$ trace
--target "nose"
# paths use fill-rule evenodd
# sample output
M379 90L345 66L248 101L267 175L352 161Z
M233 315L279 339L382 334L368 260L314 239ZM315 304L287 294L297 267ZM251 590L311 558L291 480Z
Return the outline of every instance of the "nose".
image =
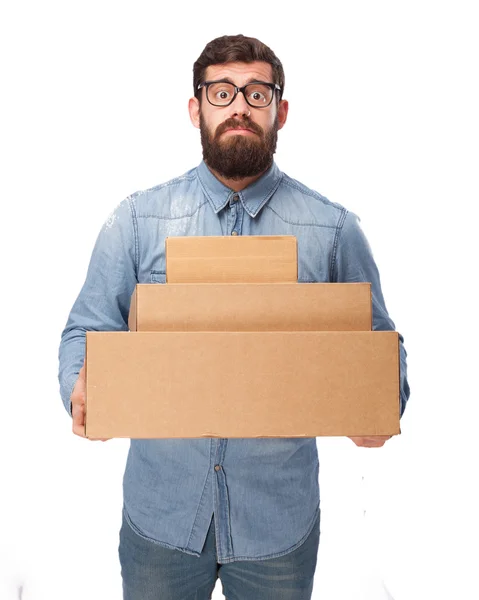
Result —
M237 117L250 116L250 108L245 99L243 92L239 92L236 96L235 100L230 106L230 117Z

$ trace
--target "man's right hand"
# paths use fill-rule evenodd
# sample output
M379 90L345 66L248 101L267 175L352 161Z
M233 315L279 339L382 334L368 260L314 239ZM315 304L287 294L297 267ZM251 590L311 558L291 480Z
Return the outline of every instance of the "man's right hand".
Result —
M85 432L85 409L86 387L85 366L84 364L80 370L78 378L70 398L72 406L72 429L73 433L81 437L86 437ZM98 438L89 438L96 441L99 439L106 442L108 438L104 439Z

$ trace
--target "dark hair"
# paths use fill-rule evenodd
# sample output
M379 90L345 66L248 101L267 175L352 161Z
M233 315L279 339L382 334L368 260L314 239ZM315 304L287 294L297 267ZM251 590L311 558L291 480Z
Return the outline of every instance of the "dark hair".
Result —
M270 48L256 38L249 37L239 34L240 35L218 37L207 44L199 57L194 64L193 69L193 79L194 95L201 101L201 89L198 91L198 85L204 81L206 70L208 66L233 62L239 62L250 63L256 61L268 62L272 68L273 83L277 83L281 88L280 98L284 90L285 80L283 67L281 62Z

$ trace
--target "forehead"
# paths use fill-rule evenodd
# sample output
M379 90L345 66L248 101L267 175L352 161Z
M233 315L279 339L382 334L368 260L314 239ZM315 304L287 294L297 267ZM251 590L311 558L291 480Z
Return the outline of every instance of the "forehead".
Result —
M237 85L243 85L249 81L256 80L272 82L272 68L270 64L262 61L256 61L251 63L235 62L213 65L207 67L205 74L205 80L229 79Z

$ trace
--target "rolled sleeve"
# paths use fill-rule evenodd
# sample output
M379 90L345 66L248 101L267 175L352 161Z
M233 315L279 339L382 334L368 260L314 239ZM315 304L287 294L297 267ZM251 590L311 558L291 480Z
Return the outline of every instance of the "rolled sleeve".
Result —
M388 313L382 291L379 272L369 243L361 227L359 217L351 211L346 211L342 214L338 229L335 253L331 270L333 281L342 282L371 282L373 325L373 330L385 331L389 330L395 331L396 327ZM399 332L400 356L400 416L403 415L410 394L410 390L407 378L407 354L404 344L404 337Z
M85 357L86 331L103 331L128 330L128 315L131 297L137 281L138 263L137 253L138 247L135 209L133 200L127 197L107 218L98 236L93 250L84 284L72 308L61 336L59 351L59 372L60 394L66 410L71 415L70 397Z

